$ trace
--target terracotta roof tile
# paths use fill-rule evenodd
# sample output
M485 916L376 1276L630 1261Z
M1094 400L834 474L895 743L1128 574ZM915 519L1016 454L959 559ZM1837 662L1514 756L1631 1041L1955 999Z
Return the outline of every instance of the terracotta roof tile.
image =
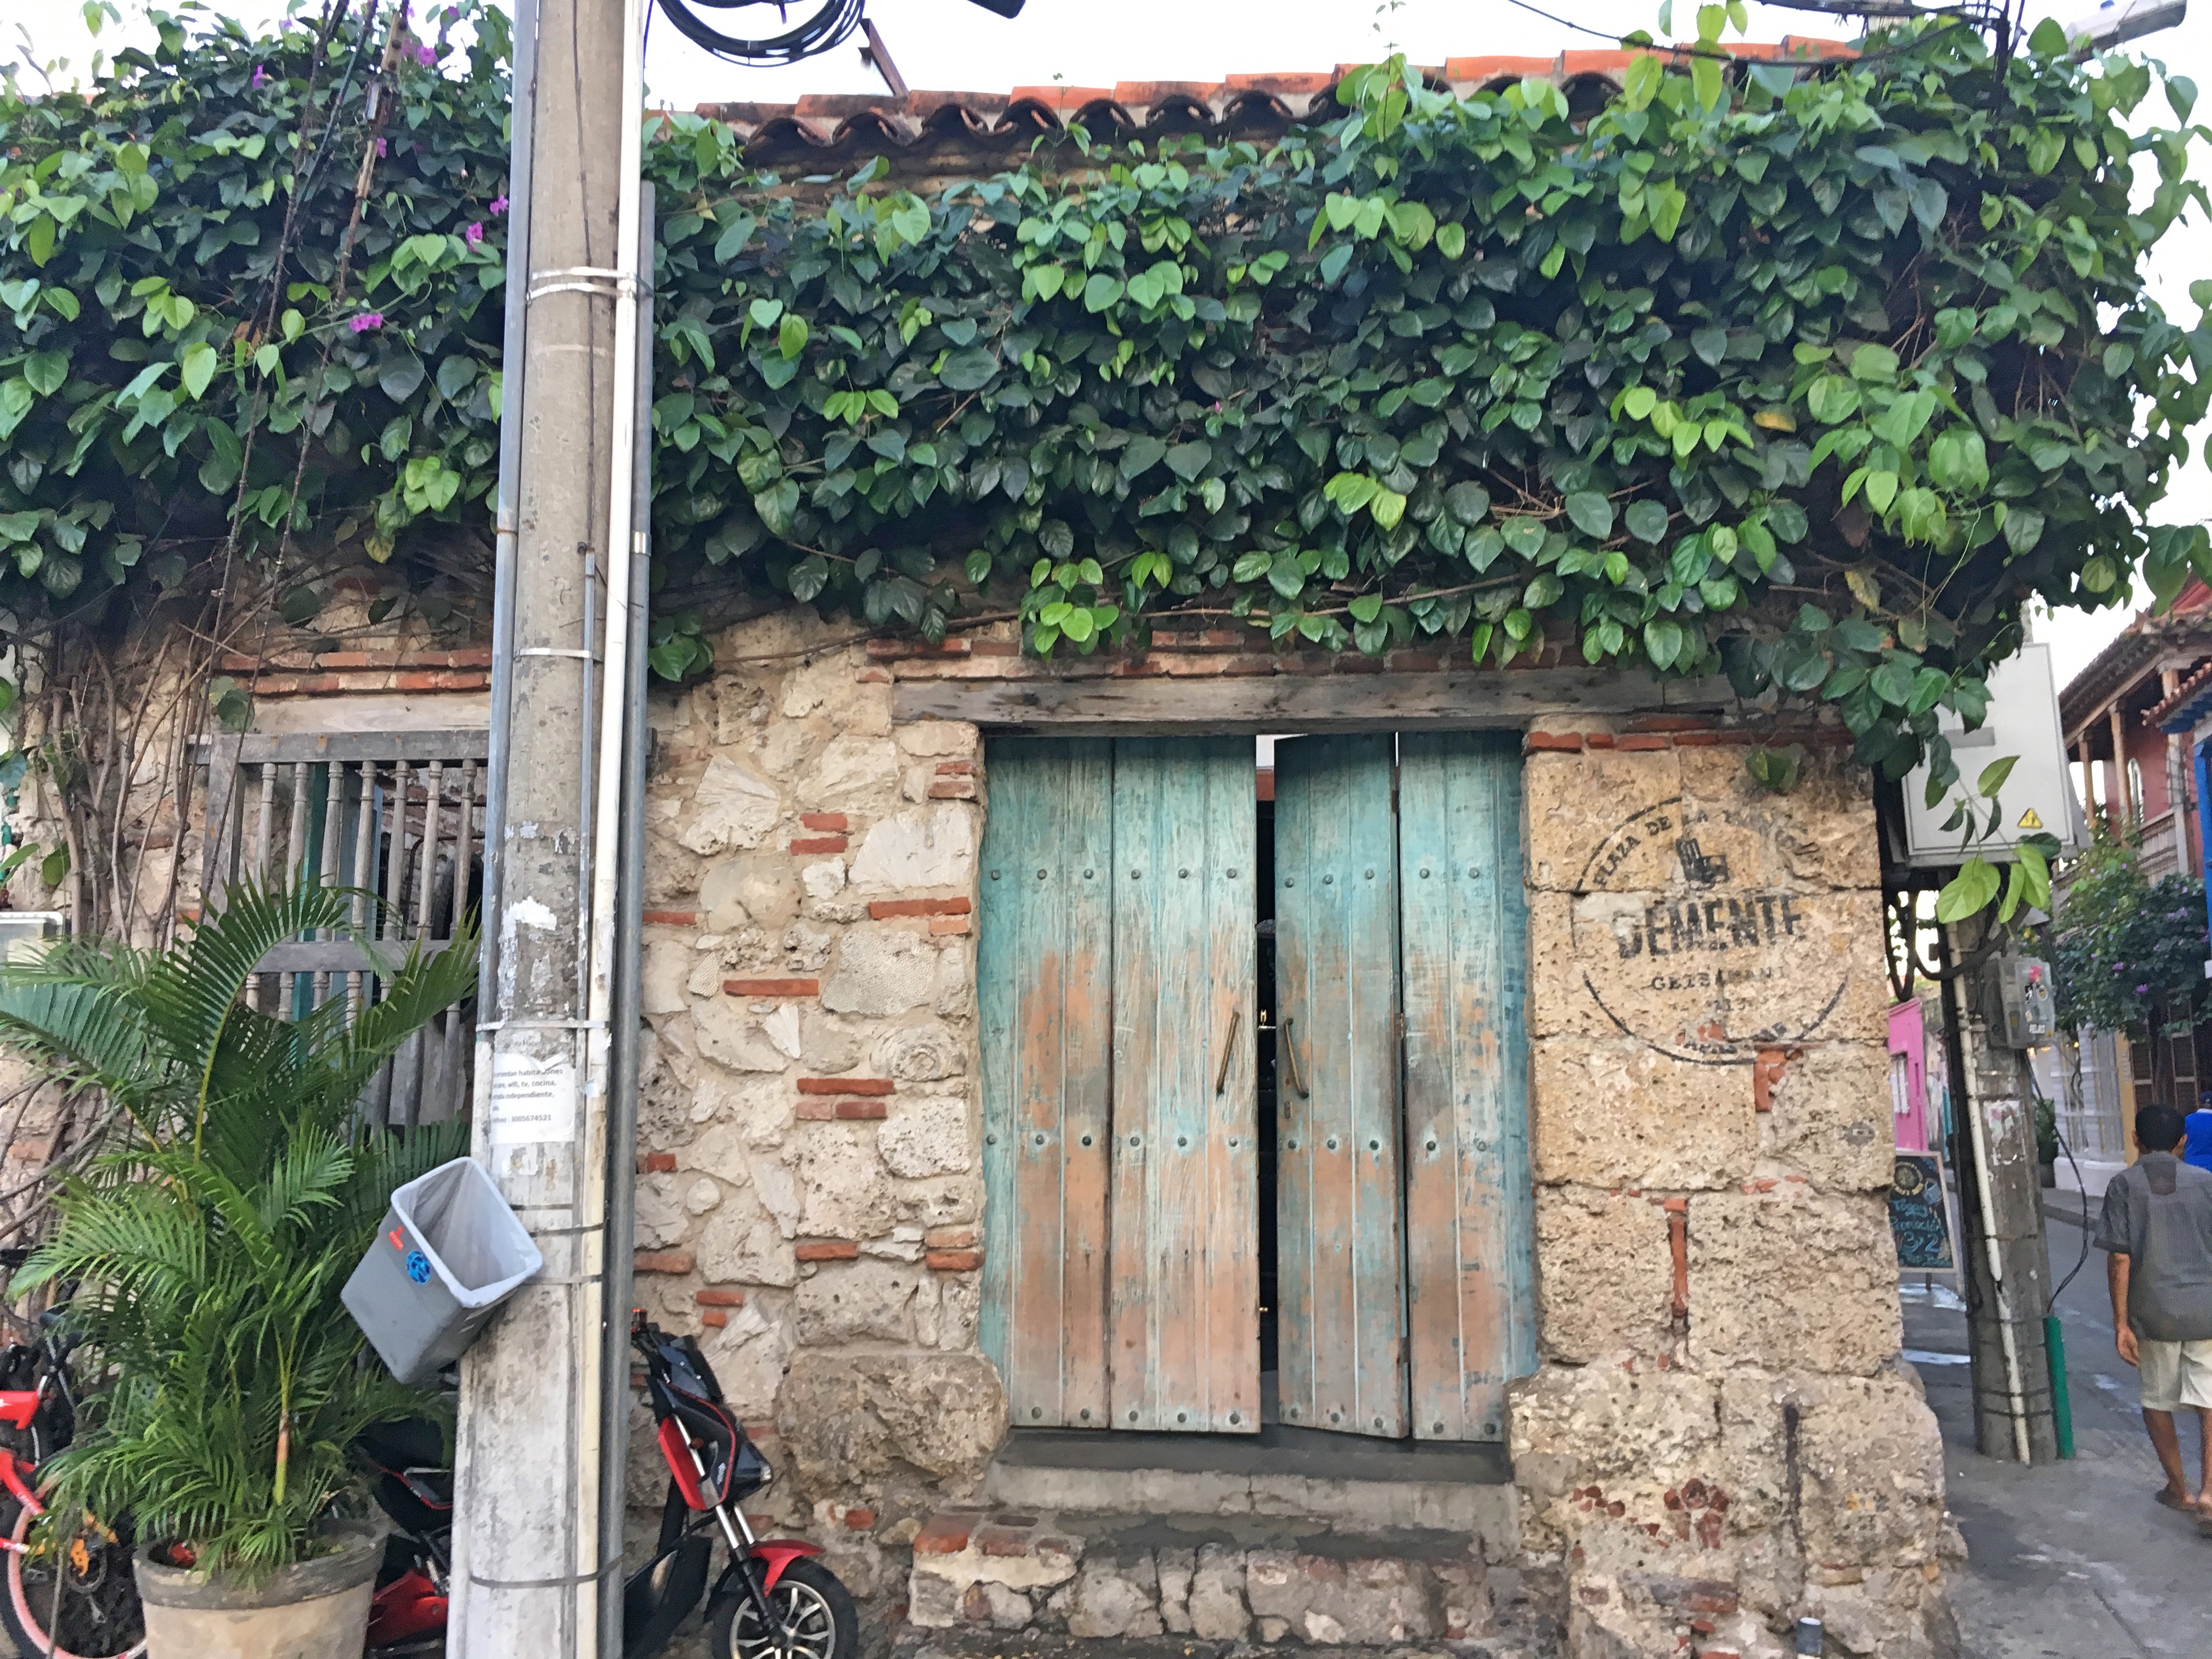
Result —
M787 106L747 102L700 105L696 112L735 127L753 161L768 167L788 157L812 166L835 167L882 154L903 168L959 168L996 161L1078 120L1097 138L1185 132L1261 134L1335 112L1334 88L1356 64L1340 64L1331 70L1234 74L1218 82L1169 81L1124 82L1111 88L1057 84L1019 86L1003 93L918 90L905 96L811 94ZM1568 50L1551 58L1493 55L1455 58L1420 72L1462 96L1531 76L1575 88L1617 82L1641 49ZM1838 41L1791 36L1777 42L1734 44L1729 49L1739 58L1821 60L1854 56L1854 49Z

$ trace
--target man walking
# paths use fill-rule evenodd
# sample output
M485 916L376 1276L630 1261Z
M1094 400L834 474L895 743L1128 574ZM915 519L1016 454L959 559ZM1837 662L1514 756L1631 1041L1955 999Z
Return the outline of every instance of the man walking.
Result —
M2182 1114L2170 1105L2153 1103L2136 1115L2138 1160L2114 1177L2107 1189L2094 1243L2108 1252L2108 1276L2119 1356L2139 1370L2142 1419L2167 1480L2155 1498L2167 1507L2201 1516L2212 1496L2212 1175L2180 1160L2186 1132ZM2202 1438L2200 1476L2192 1485L2182 1462L2174 1413L2185 1407L2196 1413Z

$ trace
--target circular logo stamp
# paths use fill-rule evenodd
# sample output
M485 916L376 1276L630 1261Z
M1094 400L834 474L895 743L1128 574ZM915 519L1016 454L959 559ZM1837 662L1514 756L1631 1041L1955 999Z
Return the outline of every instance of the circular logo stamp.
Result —
M1752 1065L1760 1049L1814 1038L1843 999L1849 975L1816 933L1815 898L1763 886L1756 877L1766 866L1759 831L1674 798L1650 804L1619 822L1595 847L1581 874L1571 913L1573 956L1589 995L1615 1028L1679 1060L1717 1065Z
M432 1273L431 1265L425 1255L418 1249L411 1249L407 1253L404 1261L405 1270L410 1279L418 1285L428 1284Z

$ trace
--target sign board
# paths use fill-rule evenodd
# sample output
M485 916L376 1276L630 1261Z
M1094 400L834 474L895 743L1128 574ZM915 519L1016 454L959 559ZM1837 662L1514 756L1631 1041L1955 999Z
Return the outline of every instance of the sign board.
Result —
M485 1139L491 1146L573 1140L575 1122L577 1071L574 1060L564 1054L541 1059L514 1051L495 1050L493 1055Z
M1956 1272L1958 1265L1948 1196L1940 1157L1931 1153L1900 1152L1895 1155L1892 1188L1888 1195L1888 1213L1900 1269L1908 1272Z
M2020 841L2038 832L2055 836L2065 854L2079 853L2087 843L2087 830L2068 767L2048 645L2028 644L1989 675L1990 703L1985 721L1977 731L1966 732L1956 714L1939 711L1939 730L1949 740L1960 781L1932 809L1926 805L1927 767L1917 768L1903 783L1907 865L1923 867L1954 866L1976 854L1990 860L2008 860ZM1976 781L1987 765L2008 755L2018 757L1997 798L2002 815L1995 834L1962 848L1963 829L1944 830L1960 790L1973 797L1982 808L1978 827L1986 828L1988 803L1976 791Z

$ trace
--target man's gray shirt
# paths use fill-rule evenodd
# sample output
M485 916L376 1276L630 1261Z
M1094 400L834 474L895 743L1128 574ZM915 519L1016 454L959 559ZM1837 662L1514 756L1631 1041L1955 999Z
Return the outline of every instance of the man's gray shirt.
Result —
M2128 1320L2140 1339L2166 1341L2212 1340L2212 1173L2182 1163L2172 1153L2152 1152L2113 1177L2106 1191L2094 1242L2105 1250L2124 1252L2130 1257Z

